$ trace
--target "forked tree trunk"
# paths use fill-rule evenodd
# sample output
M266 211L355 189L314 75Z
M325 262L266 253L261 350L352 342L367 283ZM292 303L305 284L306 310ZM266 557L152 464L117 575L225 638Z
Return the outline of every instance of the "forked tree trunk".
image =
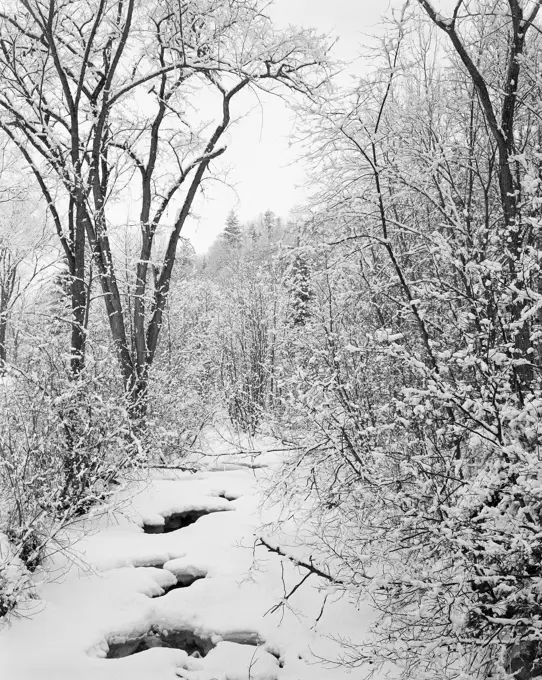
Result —
M430 0L417 0L434 24L447 34L454 49L464 65L475 88L489 129L497 145L498 151L498 170L501 205L507 243L504 249L508 274L508 287L516 293L508 309L510 320L516 327L513 337L514 358L528 360L524 365L515 366L513 378L518 396L522 399L523 391L530 386L533 379L531 328L529 321L525 319L526 303L521 293L525 288L522 272L521 257L524 245L521 224L521 188L514 177L512 157L516 153L515 134L517 101L522 59L527 32L535 20L540 9L540 2L536 2L528 15L524 15L524 10L519 0L508 0L511 33L508 50L505 76L500 89L504 94L500 113L496 108L490 94L489 86L480 70L469 54L462 39L456 31L456 23L463 3L459 0L456 4L452 17L447 19L435 10Z

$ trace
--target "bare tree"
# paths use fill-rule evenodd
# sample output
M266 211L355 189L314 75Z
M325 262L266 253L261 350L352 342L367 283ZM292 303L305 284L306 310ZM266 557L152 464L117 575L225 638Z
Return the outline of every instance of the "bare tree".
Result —
M7 360L7 340L9 324L14 308L23 294L51 263L53 258L44 256L48 239L45 233L45 225L40 223L39 206L35 194L30 188L29 183L22 170L21 164L6 147L6 140L2 140L3 144L0 162L0 341L0 374L5 371Z
M88 303L85 276L85 239L97 268L110 328L133 413L143 414L150 368L154 360L180 236L204 177L209 173L212 161L225 152L224 137L232 122L232 103L242 91L257 87L273 88L279 85L307 95L324 81L325 45L309 31L276 32L258 2L237 0L229 3L213 0L185 4L171 1L115 0L11 0L0 13L0 76L3 86L0 96L0 125L30 165L51 212L71 275L72 321L72 371L76 376L84 366L86 308ZM110 199L124 181L130 188L125 200L139 199L140 250L135 275L132 337L122 298L111 237ZM153 263L155 235L175 201L178 209L161 262ZM213 111L198 110L198 101L212 100ZM62 199L55 198L60 187Z
M539 677L542 667L539 631L540 493L529 489L530 480L539 479L540 419L540 382L533 350L539 330L540 186L540 26L532 26L539 3L521 3L527 38L520 51L512 45L521 25L506 1L460 3L454 20L435 13L433 22L420 11L409 22L400 18L394 32L383 39L381 59L350 93L315 109L307 124L307 135L318 138L311 157L319 207L305 229L306 249L325 254L325 261L314 267L315 311L299 346L311 358L289 381L301 414L315 421L296 464L303 465L315 503L308 512L322 534L319 545L333 561L341 555L335 575L363 589L365 583L383 616L376 628L377 641L351 645L352 664L395 660L414 677L450 678L455 677ZM455 27L485 85L480 85L453 47L450 51L435 21L443 31ZM488 103L495 113L496 126L488 123ZM512 69L518 80L505 80Z
M530 229L525 229L525 221L522 206L521 172L515 157L519 152L517 142L519 129L517 122L518 96L522 74L522 64L527 38L539 12L541 3L537 0L533 2L514 0L499 1L494 3L498 15L504 16L507 36L505 68L499 82L491 82L480 67L478 56L469 51L469 18L479 14L478 3L470 3L460 0L456 2L451 17L447 18L437 12L430 0L418 0L420 5L436 26L445 32L468 74L475 89L489 129L498 149L498 177L507 249L506 257L510 280L510 287L517 291L510 303L510 315L518 327L513 339L517 359L526 359L532 348L530 323L524 318L526 310L524 295L525 288L520 255L532 236ZM533 377L532 367L526 362L516 367L517 388L520 393L528 386ZM466 34L462 36L462 27Z

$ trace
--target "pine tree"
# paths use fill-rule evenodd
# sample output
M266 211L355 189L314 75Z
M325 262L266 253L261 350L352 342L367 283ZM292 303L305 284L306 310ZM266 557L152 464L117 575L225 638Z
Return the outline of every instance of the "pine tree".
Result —
M63 334L66 330L66 324L70 317L70 285L71 279L66 260L62 257L62 262L60 270L55 274L51 282L51 286L50 301L48 305L48 310L52 319L51 333L56 336Z
M240 222L234 210L232 209L227 216L225 228L223 232L223 237L226 243L230 248L239 249L242 245L242 230Z
M309 304L313 296L313 292L310 279L310 270L306 260L302 255L297 254L292 264L290 290L291 296L292 318L292 324L300 326L304 325L310 316Z
M264 214L263 221L267 236L268 242L271 242L274 234L274 230L276 218L274 213L271 210L267 210Z
M248 232L249 239L250 245L253 249L257 247L260 239L260 234L258 230L254 221L251 221L249 225Z

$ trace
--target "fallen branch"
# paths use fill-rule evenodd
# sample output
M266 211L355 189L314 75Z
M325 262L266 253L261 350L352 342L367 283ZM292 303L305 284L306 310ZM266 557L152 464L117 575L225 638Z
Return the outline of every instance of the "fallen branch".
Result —
M232 460L222 463L216 463L222 465L227 465L229 464L233 466L237 466L242 468L253 469L262 469L268 467L268 465L264 463L257 463L255 462L249 463L242 461L237 461Z
M323 571L313 563L312 556L308 558L311 561L308 563L284 552L280 547L271 545L261 537L258 536L259 544L264 546L271 552L279 555L287 559L297 566L307 569L311 573L317 575L336 585L346 585L344 581L335 578L329 574Z
M176 465L160 465L155 464L147 466L152 469L160 469L175 470L193 472L193 473L202 471L198 468L191 467Z
M234 450L216 454L218 453L195 451L198 453L205 456L214 457L218 458L219 457L241 455L248 455L246 456L259 455L269 453L291 451L295 451L299 450L299 447L291 447L287 448L265 449L248 449L238 448ZM194 451L192 448L191 451Z

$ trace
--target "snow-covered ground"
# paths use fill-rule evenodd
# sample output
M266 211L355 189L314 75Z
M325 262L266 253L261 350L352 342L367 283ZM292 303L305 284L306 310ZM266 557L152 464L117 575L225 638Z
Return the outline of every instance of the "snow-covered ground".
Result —
M322 680L365 677L364 672L331 663L341 655L340 638L362 639L373 615L368 605L360 609L329 590L326 582L312 574L285 602L284 598L307 574L306 570L257 543L263 527L274 521L276 510L261 504L264 490L268 493L277 462L276 454L240 455L214 442L215 457L208 455L206 469L196 473L160 469L147 479L135 482L118 498L114 510L73 528L67 537L66 551L53 558L39 588L40 600L35 609L0 630L0 677L4 680L280 680ZM264 535L270 545L298 542L296 537Z

